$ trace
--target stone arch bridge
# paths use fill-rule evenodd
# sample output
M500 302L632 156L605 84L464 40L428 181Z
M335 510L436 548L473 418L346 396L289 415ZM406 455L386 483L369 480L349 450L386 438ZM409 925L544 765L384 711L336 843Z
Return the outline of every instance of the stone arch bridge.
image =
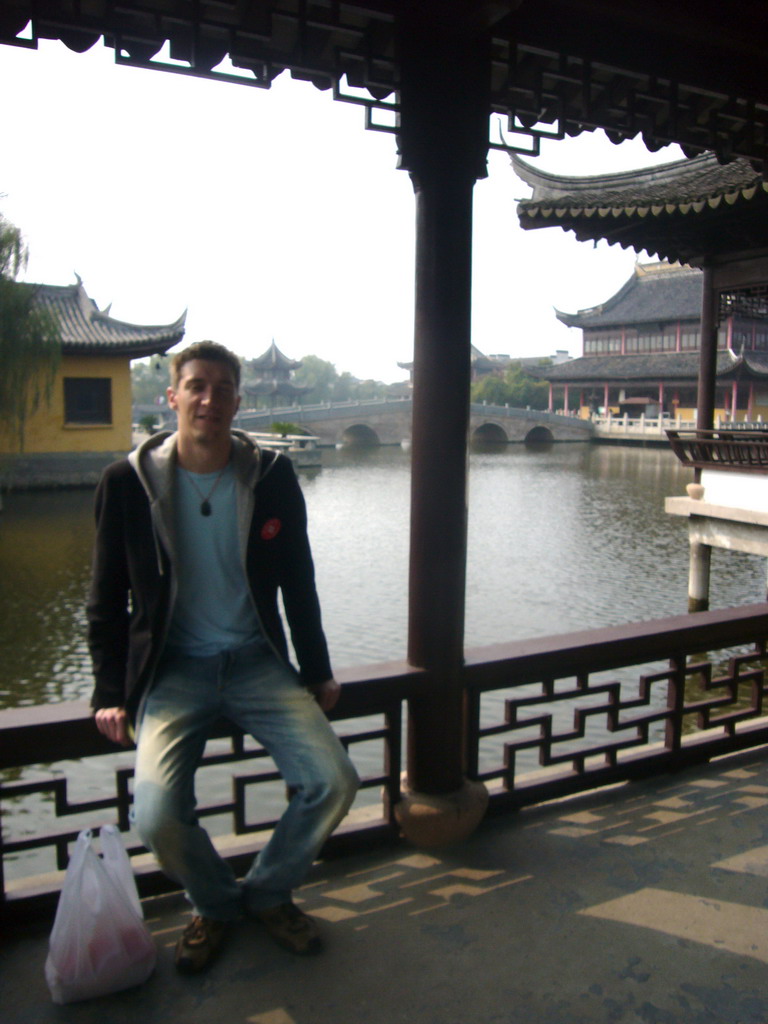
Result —
M238 414L236 425L242 429L255 432L268 431L273 422L291 422L319 439L319 443L326 446L365 445L401 445L411 440L411 398L355 401L307 406L294 406L269 410L243 410ZM481 404L471 404L470 441L478 443L567 442L588 440L594 435L591 422L570 416L531 410Z

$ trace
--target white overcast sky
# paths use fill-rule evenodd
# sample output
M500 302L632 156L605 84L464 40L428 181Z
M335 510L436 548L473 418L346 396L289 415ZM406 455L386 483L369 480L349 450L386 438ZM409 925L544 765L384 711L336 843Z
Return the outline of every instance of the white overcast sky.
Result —
M212 337L248 358L262 353L273 340L292 359L313 353L358 377L392 381L405 378L397 363L411 360L413 351L414 197L408 173L398 171L394 136L365 130L363 110L282 74L269 91L114 65L113 52L99 43L85 54L74 54L58 43L42 42L38 51L0 45L0 95L14 100L3 104L0 170L0 213L21 228L31 252L26 280L67 285L79 274L89 295L119 319L145 324L169 323L188 308L186 342ZM614 247L580 243L558 228L524 233L518 226L515 202L531 192L513 173L505 153L490 153L489 177L476 185L472 341L482 352L546 356L561 348L579 356L580 334L558 323L553 308L572 312L601 302L616 292L632 272L637 254ZM677 147L651 155L638 140L616 148L600 133L544 144L536 166L559 173L585 174L628 169L681 158Z

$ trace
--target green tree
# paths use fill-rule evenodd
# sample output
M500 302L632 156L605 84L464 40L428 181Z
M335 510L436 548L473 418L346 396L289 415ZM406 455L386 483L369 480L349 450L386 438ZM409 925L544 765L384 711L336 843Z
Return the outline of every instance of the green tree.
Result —
M36 305L36 287L16 281L27 264L28 252L19 230L0 215L0 367L0 430L8 434L20 452L24 449L26 421L43 403L49 401L60 358L61 344L59 325L53 313Z
M292 382L298 385L309 387L313 389L302 398L302 404L312 404L329 401L338 400L335 390L335 386L339 378L336 368L334 364L315 355L308 355L301 358L302 365L293 373Z
M506 381L505 377L492 374L481 377L473 383L471 389L471 397L473 402L483 402L495 405L501 405L512 404L511 397L511 389Z
M472 401L500 405L507 405L518 408L546 409L549 401L549 382L528 376L521 363L513 363L505 372L503 376L488 375L473 383L471 393Z
M270 426L270 431L275 434L283 436L290 435L296 436L302 434L306 434L306 431L299 425L290 421L273 421Z

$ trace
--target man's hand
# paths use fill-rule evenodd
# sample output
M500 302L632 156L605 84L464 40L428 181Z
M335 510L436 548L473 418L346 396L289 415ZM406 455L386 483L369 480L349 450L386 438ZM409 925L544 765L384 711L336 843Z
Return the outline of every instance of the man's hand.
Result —
M331 711L336 704L341 693L341 685L334 679L332 678L320 684L316 685L309 688L315 697L321 709L325 712Z
M127 747L133 745L128 733L129 720L126 710L120 707L98 709L95 714L95 722L99 731L114 743Z

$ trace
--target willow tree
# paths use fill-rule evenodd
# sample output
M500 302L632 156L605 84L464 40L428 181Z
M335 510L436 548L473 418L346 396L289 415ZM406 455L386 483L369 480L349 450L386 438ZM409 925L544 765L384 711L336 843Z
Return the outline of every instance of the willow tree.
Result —
M26 422L43 403L49 401L60 357L61 342L59 326L53 313L36 304L36 290L34 286L19 282L17 278L26 266L28 253L19 229L0 215L0 433L5 434L16 451L23 452Z

